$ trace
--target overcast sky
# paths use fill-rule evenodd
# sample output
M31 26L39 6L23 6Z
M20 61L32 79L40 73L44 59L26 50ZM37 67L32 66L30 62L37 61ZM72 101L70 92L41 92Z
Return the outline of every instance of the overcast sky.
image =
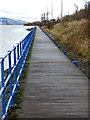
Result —
M48 9L49 13L49 20L51 17L51 5L52 1L53 1L53 18L57 19L55 18L60 17L61 11L61 0L5 0L0 0L0 17L5 17L24 20L29 22L36 21L41 19L41 15L42 13L47 11ZM78 5L79 9L80 9L84 8L85 0L68 0L63 0L63 15L65 15L69 13L70 14L74 13L75 12L75 8L74 4ZM90 1L88 0L86 0L86 1Z

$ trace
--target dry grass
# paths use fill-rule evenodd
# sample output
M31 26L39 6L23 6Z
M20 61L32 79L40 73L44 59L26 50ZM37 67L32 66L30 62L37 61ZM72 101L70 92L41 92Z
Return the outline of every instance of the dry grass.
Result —
M61 41L61 45L66 44L68 44L73 50L77 50L78 51L78 55L79 54L87 58L88 58L88 21L86 20L83 20L79 21L78 22L76 21L68 23L66 23L63 25L59 24L59 23L53 26L53 29L50 30L45 27L46 26L42 27L47 31L54 35Z

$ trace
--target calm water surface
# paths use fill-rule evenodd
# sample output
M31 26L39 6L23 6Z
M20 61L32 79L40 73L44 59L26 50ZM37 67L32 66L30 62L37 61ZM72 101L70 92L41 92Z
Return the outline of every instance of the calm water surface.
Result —
M7 51L12 49L14 45L15 46L16 46L16 42L17 43L23 39L25 38L25 36L30 32L25 29L29 28L27 26L17 25L0 25L0 57L3 57L7 52Z
M16 43L20 43L18 42L25 38L25 36L30 32L25 29L30 28L28 26L16 25L0 25L0 57L4 57L6 55L8 50L12 50L13 46L16 46ZM1 107L2 109L1 104L2 106L1 101L1 96L0 99L0 119L1 117L1 110L2 112ZM4 64L5 68L6 70L8 66L8 65L7 61L5 61L5 66ZM0 69L0 82L1 80L1 67ZM1 89L1 85L0 83L0 87Z
M30 31L25 30L28 28L31 28L29 26L15 25L0 25L0 57L4 57L7 53L8 50L12 50L13 46L16 46L17 43L19 43L19 41L23 40L25 37ZM6 60L5 64L5 68L6 70L8 65L6 64L8 64ZM1 73L0 75L1 76ZM1 80L1 77L0 78Z

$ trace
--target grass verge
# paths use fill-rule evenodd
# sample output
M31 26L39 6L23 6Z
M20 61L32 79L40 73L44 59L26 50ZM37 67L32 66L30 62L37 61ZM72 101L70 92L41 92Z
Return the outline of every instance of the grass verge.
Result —
M67 56L72 60L70 61L78 61L78 65L82 72L84 72L88 77L88 60L89 62L88 55L88 40L89 42L88 33L88 20L83 20L79 21L75 21L66 23L63 24L65 25L63 25L59 23L54 25L52 29L48 29L46 28L48 27L44 26L41 28L44 29L48 34L49 32L49 36L51 34L56 37L53 37L55 42L56 42L57 45L59 45L62 51L66 51L67 52Z

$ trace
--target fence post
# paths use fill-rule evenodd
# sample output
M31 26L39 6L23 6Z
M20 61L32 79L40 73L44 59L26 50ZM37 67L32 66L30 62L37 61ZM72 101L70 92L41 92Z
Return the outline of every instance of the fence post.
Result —
M16 70L16 47L14 45L13 49L14 47L14 66L15 68L14 73L15 81L15 85L17 82L17 77L16 73L17 75Z
M12 81L11 68L11 51L8 51L8 55L9 65L9 75L11 76L10 79L10 96L12 96L12 88L13 90L12 85ZM13 107L13 102L11 102L10 105L10 107Z
M17 60L19 61L19 43L17 43ZM20 75L19 70L20 72L19 62L18 63L18 77ZM20 82L20 78L18 82L19 84Z
M20 54L21 60L20 58L21 66L21 70L22 68L22 41L20 41ZM22 76L22 71L21 74Z
M4 86L5 88L4 84L4 58L0 58L2 59L1 64L1 88L4 88L3 92L2 93L2 112L3 110L2 116L6 114L6 108L5 110L6 106L5 93L5 89Z
M9 75L11 75L10 80L10 96L12 96L12 81L11 68L11 51L8 51L9 53L8 57L9 61Z
M15 103L15 98L19 89L19 86L21 85L18 84L20 80L21 79L19 79L22 74L23 70L25 67L26 62L30 47L31 47L32 41L33 40L36 27L35 27L26 38L27 39L25 39L18 44L17 45L16 47L14 46L12 51L8 51L8 53L4 58L0 58L1 60L0 59L1 71L1 84L0 97L2 94L2 120L6 120L7 112L9 108L9 107L13 107L14 101ZM8 64L9 69L9 73L7 77L5 79L4 67L5 61L4 63L6 56L8 59L9 66ZM9 91L10 95L8 101L6 99L6 94L5 96L6 87L8 86L8 82L10 85ZM11 57L13 53L14 63L13 67L12 65L12 59ZM14 82L13 79L13 75L14 77ZM18 67L18 72L17 70Z

